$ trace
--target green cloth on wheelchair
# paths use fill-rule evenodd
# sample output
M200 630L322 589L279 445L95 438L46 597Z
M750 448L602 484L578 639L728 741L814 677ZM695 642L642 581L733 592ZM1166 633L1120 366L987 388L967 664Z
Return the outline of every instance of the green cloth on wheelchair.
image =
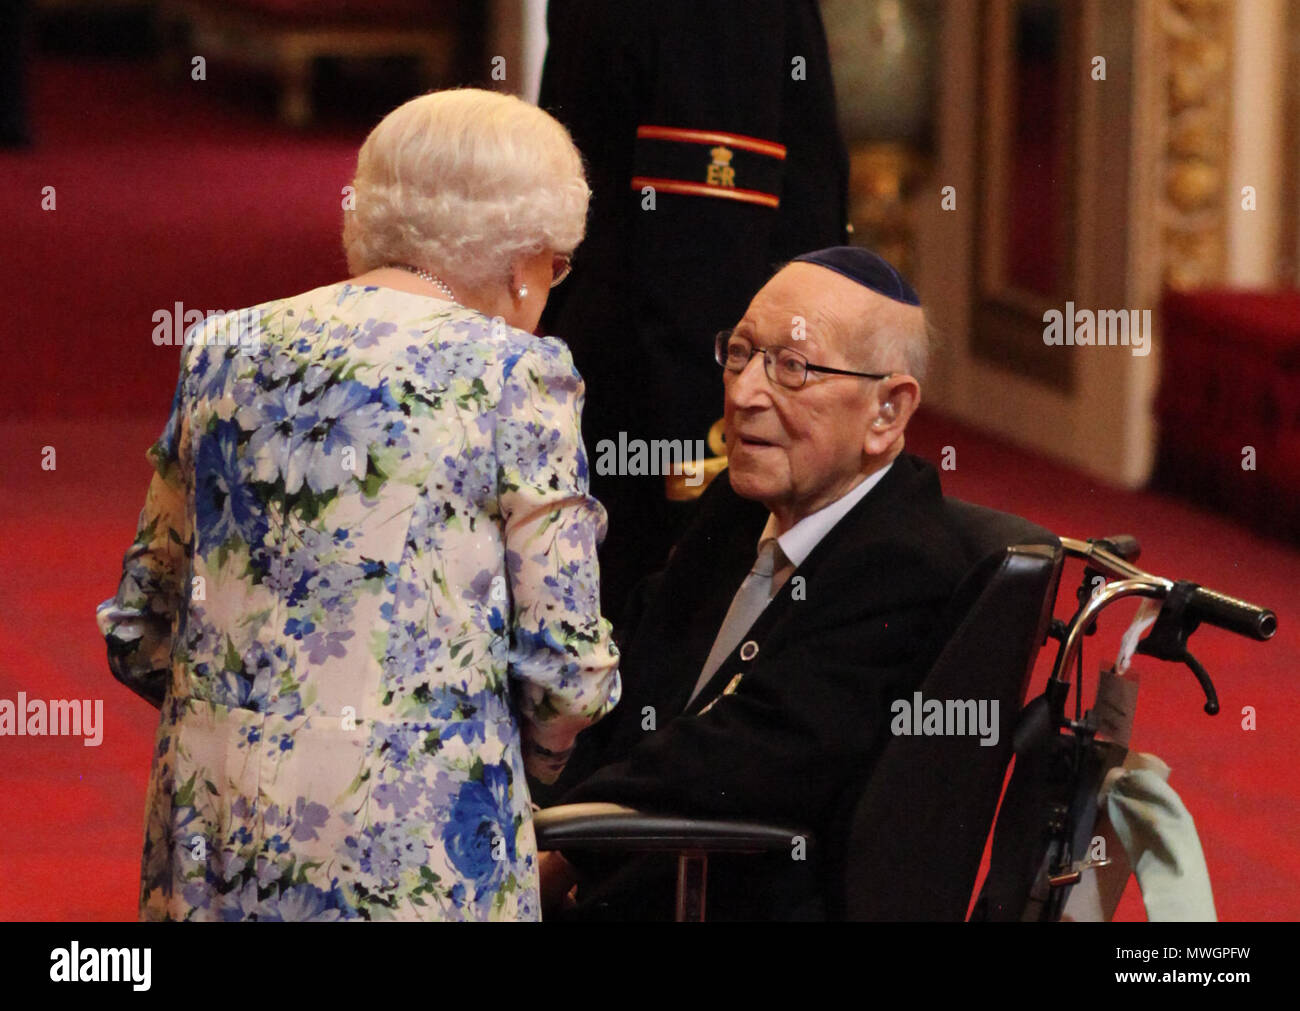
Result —
M1126 769L1115 778L1106 796L1107 814L1128 855L1139 882L1149 921L1214 922L1217 918L1206 863L1192 817L1178 795L1165 780L1168 773L1149 768Z

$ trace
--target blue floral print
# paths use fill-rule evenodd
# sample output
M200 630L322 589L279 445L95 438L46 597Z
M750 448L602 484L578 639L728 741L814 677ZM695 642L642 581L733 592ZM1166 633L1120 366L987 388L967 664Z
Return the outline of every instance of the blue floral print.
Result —
M599 609L595 548L604 533L604 510L590 497L579 427L583 388L564 344L517 331L449 302L386 289L340 283L206 324L233 328L222 347L214 340L186 345L170 418L149 455L156 470L116 595L97 611L114 675L161 710L147 799L139 910L145 919L538 919L536 850L525 772L551 782L578 732L605 714L619 699L617 653Z

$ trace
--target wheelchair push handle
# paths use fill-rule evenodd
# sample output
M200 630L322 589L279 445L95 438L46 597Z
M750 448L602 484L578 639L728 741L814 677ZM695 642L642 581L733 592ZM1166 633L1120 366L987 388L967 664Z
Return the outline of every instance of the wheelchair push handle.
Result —
M1128 591L1162 600L1174 589L1175 582L1143 571L1132 564L1140 554L1138 540L1130 535L1117 535L1084 542L1062 537L1061 542L1067 553L1084 561L1090 574L1101 574L1115 580L1134 580L1144 584L1144 589ZM1186 617L1259 641L1268 641L1277 630L1277 619L1274 611L1196 584L1188 584L1191 592L1186 604Z
M1050 680L1068 691L1071 670L1081 654L1082 640L1102 609L1121 597L1142 596L1163 602L1156 624L1138 646L1138 652L1164 660L1185 663L1192 668L1207 694L1207 712L1218 711L1213 686L1204 670L1186 650L1187 640L1202 622L1260 641L1267 641L1276 633L1277 619L1273 611L1187 581L1174 581L1142 571L1131 562L1138 550L1135 538L1122 536L1088 541L1060 538L1066 553L1085 562L1085 584L1080 591L1080 607L1071 622L1061 624L1057 637L1062 641ZM1086 592L1097 574L1114 580L1090 593ZM1057 700L1059 709L1064 704L1063 695Z
M1267 641L1276 633L1277 619L1273 611L1204 587L1198 586L1193 592L1187 606L1188 615L1213 626L1259 641Z

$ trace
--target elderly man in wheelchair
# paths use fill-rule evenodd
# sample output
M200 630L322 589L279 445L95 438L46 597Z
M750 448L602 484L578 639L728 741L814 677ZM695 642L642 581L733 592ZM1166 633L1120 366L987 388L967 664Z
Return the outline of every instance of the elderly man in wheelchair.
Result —
M1125 681L1113 678L1102 717L1065 718L1069 666L1079 661L1082 637L1107 602L1134 593L1168 601L1141 649L1193 664L1185 640L1200 619L1265 639L1276 625L1270 611L1135 570L1132 539L1072 542L1014 516L944 498L935 468L905 451L905 428L921 400L929 331L917 295L888 263L864 249L837 247L799 256L765 284L735 328L716 335L715 353L723 372L726 469L712 479L666 569L639 587L620 632L624 697L613 715L583 734L548 807L536 815L546 916L581 919L769 919L964 919L1014 747L1018 762L995 833L992 865L975 915L990 919L1096 917L1112 912L1118 896L1080 888L1074 914L1064 899L1101 861L1090 854L1102 788L1114 794L1126 753ZM1055 596L1066 554L1085 559L1085 589L1073 622L1053 620ZM1047 693L1024 708L1025 691L1038 649L1050 634L1062 642ZM1170 866L1146 867L1153 883L1166 873L1194 879L1200 853L1193 832ZM1175 835L1191 824L1158 775L1137 783L1169 811ZM1176 912L1190 919L1206 915L1209 883ZM1129 807L1111 805L1124 843L1149 837L1124 820Z

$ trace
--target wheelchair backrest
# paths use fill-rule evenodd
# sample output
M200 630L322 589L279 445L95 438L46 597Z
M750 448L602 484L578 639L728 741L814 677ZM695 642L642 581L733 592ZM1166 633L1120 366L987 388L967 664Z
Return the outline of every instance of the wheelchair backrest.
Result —
M842 838L828 841L831 879L827 907L833 917L854 920L964 920L1011 754L1012 733L1036 656L1051 618L1063 557L1058 539L1051 532L1010 514L950 499L946 502L954 529L966 549L971 566L949 605L946 642L918 689L923 702L940 702L951 713L971 713L971 702L998 712L996 741L967 732L898 733L888 741L864 782L850 792L842 806L844 831Z

